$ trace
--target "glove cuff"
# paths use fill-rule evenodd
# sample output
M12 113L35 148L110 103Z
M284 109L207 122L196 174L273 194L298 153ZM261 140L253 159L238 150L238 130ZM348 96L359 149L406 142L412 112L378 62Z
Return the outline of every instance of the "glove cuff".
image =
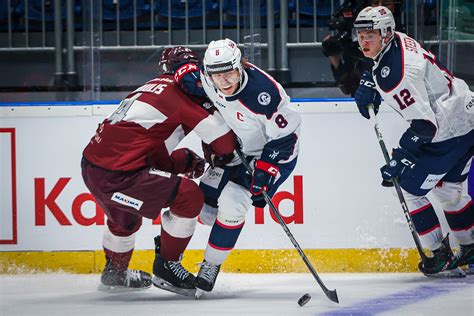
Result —
M271 176L276 177L279 171L279 167L276 166L272 164L261 160L257 160L255 166L255 168L263 171L268 174L273 175Z

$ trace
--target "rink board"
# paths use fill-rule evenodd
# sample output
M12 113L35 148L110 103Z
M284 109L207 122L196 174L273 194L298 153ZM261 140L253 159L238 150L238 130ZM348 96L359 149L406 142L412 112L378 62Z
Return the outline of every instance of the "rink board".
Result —
M397 199L390 190L380 186L379 168L384 162L370 121L361 118L352 100L293 100L292 105L302 115L301 148L297 166L293 174L274 197L274 201L301 247L307 250L312 260L321 270L330 272L351 271L392 271L415 271L417 261L412 239L402 211ZM80 172L80 162L82 150L94 133L98 124L117 104L77 103L4 104L0 106L0 129L12 131L9 135L0 132L0 172L2 176L0 212L0 272L12 272L14 268L59 269L84 273L98 271L103 264L101 246L104 216L83 183ZM262 272L306 271L304 265L281 227L267 209L250 209L235 251L226 263L225 269L229 271ZM134 264L148 266L153 260L153 237L160 232L159 221L145 220L143 226L137 235L136 249L144 251L134 257ZM397 138L406 127L406 123L392 111L383 108L379 116L386 143L390 148L396 145ZM191 265L202 260L202 250L206 245L210 228L199 224L185 257ZM182 143L201 153L200 141L192 134ZM443 226L447 227L443 216L439 216Z

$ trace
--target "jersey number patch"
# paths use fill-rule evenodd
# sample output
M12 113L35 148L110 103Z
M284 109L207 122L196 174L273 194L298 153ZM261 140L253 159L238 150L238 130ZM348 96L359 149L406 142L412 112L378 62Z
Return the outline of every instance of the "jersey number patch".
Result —
M401 110L403 110L409 106L415 103L415 101L410 92L408 89L404 89L400 91L399 95L396 94L392 96L395 99L399 106Z
M282 116L284 115L279 114L275 119L275 121L278 127L281 128L285 128L288 124L287 120Z

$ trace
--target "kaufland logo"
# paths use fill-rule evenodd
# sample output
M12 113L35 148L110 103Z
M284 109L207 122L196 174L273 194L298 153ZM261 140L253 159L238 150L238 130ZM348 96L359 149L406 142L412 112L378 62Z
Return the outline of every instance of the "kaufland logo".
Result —
M94 198L89 192L78 192L70 186L71 178L60 178L54 182L48 181L44 178L34 178L34 191L35 209L34 218L35 226L48 226L57 223L62 226L72 226L77 224L81 226L101 226L105 224L105 217L104 212ZM293 185L287 190L280 190L276 192L272 199L275 206L280 212L285 223L304 224L303 189L303 175L293 175ZM254 208L253 222L258 225L274 222L278 224L278 220L268 207L262 208ZM114 195L116 203L128 203L126 205L137 209L141 208L143 202L132 197L127 196L117 191ZM154 225L161 225L161 216L159 216L151 222ZM286 205L292 205L293 207L285 206L283 210L279 208L282 203Z

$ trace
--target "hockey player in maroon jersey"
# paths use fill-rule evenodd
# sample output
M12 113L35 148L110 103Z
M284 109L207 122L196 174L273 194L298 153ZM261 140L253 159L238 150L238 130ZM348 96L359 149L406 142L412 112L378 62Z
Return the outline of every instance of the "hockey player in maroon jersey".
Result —
M195 290L194 277L181 264L181 257L193 234L204 199L203 194L196 183L189 179L196 179L204 173L205 161L188 148L175 149L181 140L192 130L219 155L226 155L233 152L236 137L218 113L210 114L201 105L205 100L187 94L173 79L174 70L190 61L198 62L197 58L191 50L181 46L165 49L160 58L160 68L163 74L149 81L128 95L114 112L101 123L83 153L82 174L85 183L107 216L107 226L104 233L103 242L106 258L106 265L101 277L102 288L148 288L153 284L171 291L188 294ZM154 277L143 271L128 269L135 242L135 235L142 223L142 217L156 219L164 207L170 209L161 214L161 236L154 238L157 247L153 270Z

